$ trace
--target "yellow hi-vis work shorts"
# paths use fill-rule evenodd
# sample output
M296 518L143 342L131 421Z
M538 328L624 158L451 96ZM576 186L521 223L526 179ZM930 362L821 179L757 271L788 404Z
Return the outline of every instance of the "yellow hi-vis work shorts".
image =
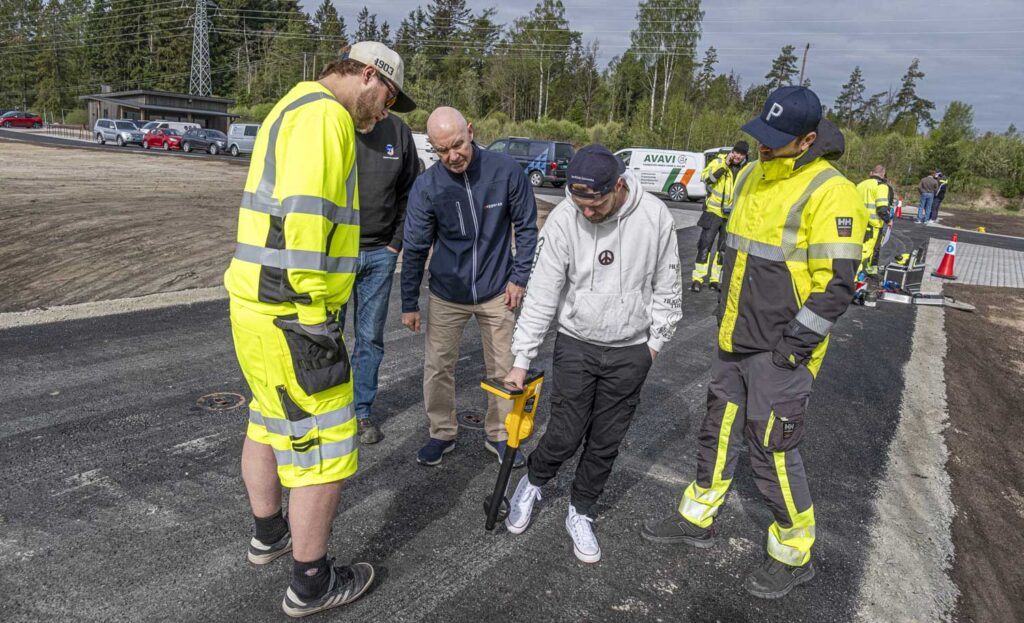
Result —
M288 335L274 324L275 316L262 313L233 298L230 304L231 327L238 361L253 395L251 403L247 435L253 441L272 446L276 458L278 474L283 486L291 488L334 482L351 476L357 469L357 422L354 413L351 373L346 373L344 382L321 388L305 383L314 393L306 393L297 377L296 367L301 365L302 345L294 342L306 339L296 335ZM344 366L348 367L347 355Z

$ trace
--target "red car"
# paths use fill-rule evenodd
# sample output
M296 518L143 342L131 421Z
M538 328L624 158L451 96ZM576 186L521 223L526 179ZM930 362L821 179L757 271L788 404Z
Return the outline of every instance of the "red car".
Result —
M170 149L181 150L182 134L176 130L167 128L151 131L145 135L143 141L143 149L157 148L161 148L165 150L172 150Z
M0 126L5 128L18 127L26 127L37 128L42 127L43 123L42 118L34 113L15 111L10 111L0 115Z

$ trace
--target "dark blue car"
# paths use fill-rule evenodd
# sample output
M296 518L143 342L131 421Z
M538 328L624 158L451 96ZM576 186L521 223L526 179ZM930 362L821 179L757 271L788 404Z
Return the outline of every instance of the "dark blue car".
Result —
M571 143L513 137L496 140L488 146L488 150L506 154L513 157L523 168L533 187L539 187L548 182L557 189L565 183L567 167L575 152Z

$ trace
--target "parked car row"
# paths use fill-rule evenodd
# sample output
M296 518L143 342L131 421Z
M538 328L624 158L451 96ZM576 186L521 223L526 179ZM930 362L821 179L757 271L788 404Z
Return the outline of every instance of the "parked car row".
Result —
M186 152L205 151L213 155L226 152L234 156L252 152L259 126L258 124L232 124L227 135L219 130L203 128L198 123L167 121L149 121L139 127L135 121L125 120L98 119L94 125L93 132L95 142L101 145L111 141L119 146L137 144L145 149L180 150Z
M6 128L19 127L37 128L42 127L43 121L41 117L35 113L13 110L0 114L0 127Z

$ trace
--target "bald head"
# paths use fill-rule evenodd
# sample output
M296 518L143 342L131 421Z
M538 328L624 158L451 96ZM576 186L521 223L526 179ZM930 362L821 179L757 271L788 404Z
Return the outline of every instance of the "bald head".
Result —
M434 110L429 117L427 123L427 132L429 141L437 153L444 167L453 173L461 174L468 168L473 158L473 131L472 124L467 122L464 116L455 108L443 106Z
M884 178L886 174L886 169L883 165L879 165L874 166L871 172L871 176L876 176L882 178Z

